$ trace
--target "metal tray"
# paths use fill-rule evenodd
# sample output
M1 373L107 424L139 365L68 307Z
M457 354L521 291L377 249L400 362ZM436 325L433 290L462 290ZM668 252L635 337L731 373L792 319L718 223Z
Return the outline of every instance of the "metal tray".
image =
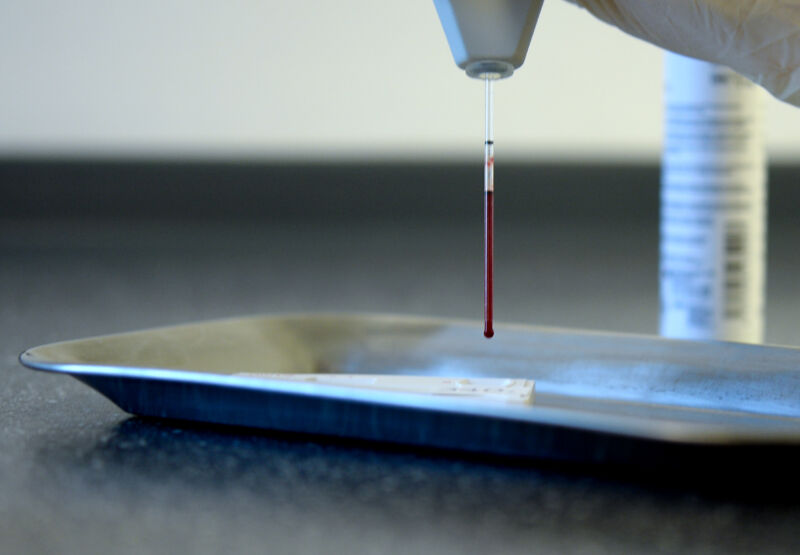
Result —
M781 446L796 455L800 446L800 349L717 342L692 342L645 336L501 325L492 341L483 339L480 326L471 322L387 315L303 314L250 317L191 324L45 345L25 351L19 358L29 368L68 374L94 388L131 414L507 455L608 462L667 461L707 447L729 459L731 449L760 450ZM242 373L334 373L535 379L535 399L530 405L392 391L371 390L316 382L248 377Z

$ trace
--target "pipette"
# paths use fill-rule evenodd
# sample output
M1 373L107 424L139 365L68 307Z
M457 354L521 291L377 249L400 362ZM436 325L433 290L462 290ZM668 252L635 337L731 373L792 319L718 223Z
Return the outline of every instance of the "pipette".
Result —
M494 335L493 324L493 241L494 237L493 214L494 170L493 105L493 79L488 75L484 77L485 87L485 146L484 183L484 327L484 336L489 339Z
M471 77L483 79L485 83L486 119L484 178L484 240L485 244L484 291L484 336L490 338L494 335L493 324L493 291L494 231L493 227L494 181L493 96L493 81L510 76L524 61L541 8L543 0L433 0L456 64Z

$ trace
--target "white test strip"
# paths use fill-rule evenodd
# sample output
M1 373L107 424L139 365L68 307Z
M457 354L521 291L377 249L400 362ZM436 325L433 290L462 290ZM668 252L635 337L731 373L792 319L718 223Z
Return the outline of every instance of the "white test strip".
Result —
M240 376L264 379L312 383L335 386L440 396L462 397L480 401L502 402L528 405L533 403L535 382L527 379L483 378L469 378L389 375L341 374L237 373L236 376Z

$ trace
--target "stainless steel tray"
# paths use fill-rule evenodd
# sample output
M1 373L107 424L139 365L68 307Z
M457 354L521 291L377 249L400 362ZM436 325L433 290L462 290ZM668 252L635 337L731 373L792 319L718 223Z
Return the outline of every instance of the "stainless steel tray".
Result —
M459 321L384 315L326 315L298 314L240 318L177 326L46 345L24 351L19 360L29 368L71 375L99 391L124 410L133 414L490 453L594 461L631 462L642 456L658 462L667 454L706 447L714 450L787 448L796 454L800 445L800 349L715 342L689 342L655 337L516 326L498 326L495 339L485 340L477 324ZM241 373L338 373L534 379L536 400L527 405L389 391L377 391L313 382L247 377Z

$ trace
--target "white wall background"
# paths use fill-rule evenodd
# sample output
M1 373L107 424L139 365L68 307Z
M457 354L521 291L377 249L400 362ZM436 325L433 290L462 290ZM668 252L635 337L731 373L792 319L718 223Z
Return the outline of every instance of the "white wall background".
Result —
M307 0L298 2L267 0L84 0L75 3L58 0L5 1L0 4L0 155L227 156L269 158L458 158L482 155L483 87L455 68L431 0ZM547 0L525 65L514 77L496 85L496 132L498 159L566 160L580 158L632 161L657 159L661 140L661 51L627 36L562 0ZM772 159L796 161L800 151L800 110L767 99L767 132Z

